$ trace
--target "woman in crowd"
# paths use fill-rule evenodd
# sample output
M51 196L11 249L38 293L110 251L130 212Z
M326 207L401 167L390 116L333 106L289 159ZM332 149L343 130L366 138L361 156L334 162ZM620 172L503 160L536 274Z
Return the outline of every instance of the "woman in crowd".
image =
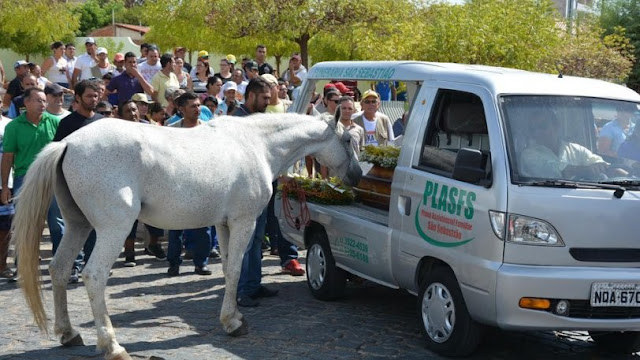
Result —
M215 97L219 100L223 99L222 98L221 96L222 92L221 90L223 85L222 79L215 75L208 78L206 87L207 89L207 96L211 96Z
M53 51L53 55L47 58L41 66L41 73L50 81L58 84L65 88L69 87L67 76L67 61L64 56L65 52L65 45L60 41L56 41L51 46L51 50Z
M193 91L197 93L206 93L207 91L206 85L207 87L208 78L212 75L210 71L208 62L202 60L198 60L196 67L196 77L192 79L193 87Z
M191 77L188 72L184 71L184 59L177 57L175 57L174 72L178 80L181 89L189 90L193 90L193 83Z

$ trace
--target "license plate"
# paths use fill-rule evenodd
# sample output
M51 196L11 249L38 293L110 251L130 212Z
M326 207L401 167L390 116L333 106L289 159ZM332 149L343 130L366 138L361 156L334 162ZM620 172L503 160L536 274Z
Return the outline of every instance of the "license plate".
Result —
M591 295L590 302L592 307L640 307L640 284L636 283L593 283L591 289Z

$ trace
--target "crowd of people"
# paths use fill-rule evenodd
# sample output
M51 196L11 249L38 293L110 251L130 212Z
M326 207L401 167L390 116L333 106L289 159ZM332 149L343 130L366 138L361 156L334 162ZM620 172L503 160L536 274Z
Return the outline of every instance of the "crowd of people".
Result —
M294 53L289 60L289 66L280 77L267 61L267 48L263 44L256 47L255 59L244 58L239 65L234 55L228 54L219 61L219 72L215 72L207 51L199 51L194 67L185 60L186 48L178 47L171 53L160 54L157 45L141 44L139 57L132 52L115 54L111 63L107 49L97 46L94 38L86 38L85 53L76 58L74 45L55 42L51 45L52 55L40 66L19 60L13 65L17 75L8 85L6 94L0 103L8 110L8 117L2 116L0 123L0 138L2 142L0 217L0 277L14 279L18 276L7 264L11 218L15 211L13 196L19 192L25 174L39 151L52 141L59 141L81 128L106 117L160 126L189 128L203 125L221 115L245 116L259 112L286 113L307 73L299 54ZM333 115L337 122L357 140L352 143L357 154L365 144L385 145L396 138L389 118L378 111L381 96L372 89L362 94L340 82L333 82L326 85L322 94L315 94L307 113ZM300 276L306 273L298 261L298 248L282 237L274 210L275 192L274 196L257 221L257 226L244 257L238 292L239 306L257 306L259 297L276 296L277 292L261 285L261 259L263 250L280 257L282 270L294 276ZM196 274L209 275L208 260L219 257L215 227L167 231L168 245L166 254L159 240L166 231L145 224L151 238L143 252L169 263L167 272L168 276L178 276L183 258L193 259ZM64 223L54 198L49 210L47 220L55 253L64 233ZM93 231L75 261L69 282L78 282L83 266L91 256L96 237ZM124 239L123 266L136 266L135 247L137 220L128 237ZM356 98L361 98L362 111L356 112ZM309 174L314 172L312 158L308 164ZM70 100L70 108L65 108L65 96Z

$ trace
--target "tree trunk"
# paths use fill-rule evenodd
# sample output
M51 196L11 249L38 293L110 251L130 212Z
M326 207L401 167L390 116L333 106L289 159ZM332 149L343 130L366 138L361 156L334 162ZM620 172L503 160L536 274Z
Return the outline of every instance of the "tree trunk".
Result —
M280 68L282 59L282 55L274 55L275 61L276 59L276 64L277 78L283 77L280 71Z
M300 54L302 59L302 63L308 70L309 68L308 53L308 45L310 38L310 34L306 33L296 40L300 47Z

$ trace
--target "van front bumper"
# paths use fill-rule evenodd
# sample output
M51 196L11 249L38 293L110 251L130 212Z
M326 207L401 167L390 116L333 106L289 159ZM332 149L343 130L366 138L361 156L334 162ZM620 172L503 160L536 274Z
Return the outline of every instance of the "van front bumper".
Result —
M599 282L624 283L640 283L640 268L570 267L535 266L503 264L497 273L496 303L497 315L496 321L498 326L505 329L528 330L583 330L640 331L640 308L634 308L634 318L623 318L619 315L613 318L608 318L603 308L589 306L592 283ZM553 301L551 310L534 310L521 308L518 303L522 297L540 298L556 300L569 300L570 303L584 305L596 314L596 317L604 316L604 318L591 318L584 315L578 315L569 308L569 316L556 315L553 311Z

